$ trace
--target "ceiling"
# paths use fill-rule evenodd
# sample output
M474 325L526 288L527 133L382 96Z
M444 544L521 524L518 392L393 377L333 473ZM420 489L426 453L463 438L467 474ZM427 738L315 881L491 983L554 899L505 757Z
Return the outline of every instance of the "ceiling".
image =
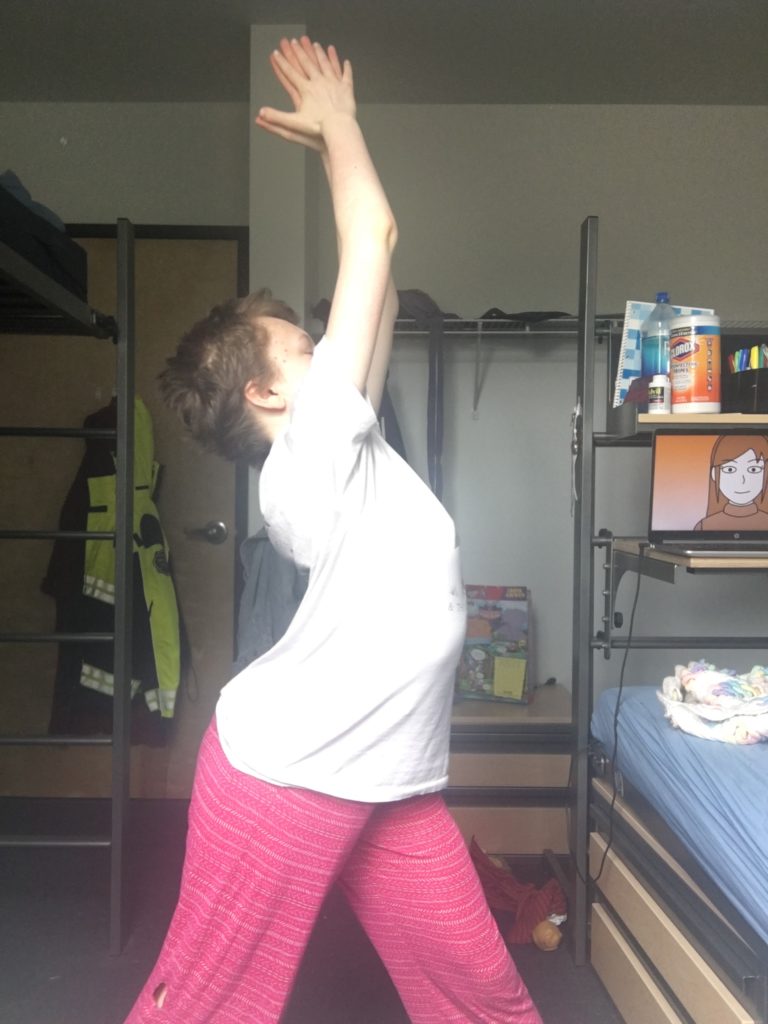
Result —
M362 103L605 103L768 104L768 0L2 0L0 7L0 101L121 102L248 102L250 24L303 23L320 41L333 42L355 65L357 94Z

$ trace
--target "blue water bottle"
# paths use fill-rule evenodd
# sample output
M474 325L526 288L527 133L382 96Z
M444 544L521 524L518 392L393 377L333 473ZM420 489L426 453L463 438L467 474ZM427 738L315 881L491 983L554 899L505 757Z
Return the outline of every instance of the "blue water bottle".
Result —
M669 355L670 321L676 314L669 302L668 292L657 292L656 297L656 305L641 326L640 334L641 346L641 373L643 377L652 377L659 374L669 376L670 370Z

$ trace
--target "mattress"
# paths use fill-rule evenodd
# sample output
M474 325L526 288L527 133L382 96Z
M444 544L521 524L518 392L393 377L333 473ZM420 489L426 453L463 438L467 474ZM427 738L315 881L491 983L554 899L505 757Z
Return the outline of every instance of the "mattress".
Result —
M29 208L6 189L0 186L0 240L41 271L83 301L87 298L87 255L85 250L49 221Z
M655 686L624 687L618 718L618 754L613 760L623 775L646 799L665 820L704 871L763 940L768 943L768 743L741 746L699 738L677 730L667 721ZM609 756L613 757L614 735L614 714L619 690L610 688L599 696L591 721L592 736L601 742Z

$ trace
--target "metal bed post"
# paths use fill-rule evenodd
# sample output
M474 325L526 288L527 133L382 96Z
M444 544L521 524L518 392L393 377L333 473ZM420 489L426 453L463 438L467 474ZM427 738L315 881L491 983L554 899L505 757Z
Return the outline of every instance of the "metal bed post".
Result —
M112 735L0 735L0 746L112 746L111 823L109 833L63 835L59 827L50 835L41 834L38 827L30 834L0 834L0 846L39 848L89 847L110 849L110 951L118 954L122 947L124 843L129 790L130 691L132 644L134 389L133 228L127 220L118 221L118 317L105 316L8 246L0 242L0 333L69 335L113 340L116 352L117 428L0 427L0 436L48 437L116 440L116 518L115 531L0 529L0 540L23 539L111 540L115 542L115 623L112 631L1 632L0 643L112 643L114 647L113 670L114 694Z
M583 221L581 232L579 304L579 321L576 404L573 415L572 453L573 457L573 515L574 523L572 709L575 737L573 773L574 807L570 825L570 842L575 872L572 907L573 925L572 941L574 961L579 966L587 964L589 951L588 816L589 784L588 744L592 694L592 655L590 642L593 607L593 574L592 528L594 505L594 447L593 443L594 367L598 218L592 215Z
M135 374L134 315L134 234L132 225L126 219L119 219L117 225L117 303L116 382L117 398L115 588L113 735L110 889L110 953L115 956L121 952L123 943L123 892L126 826L129 800L130 736L130 710L132 666L134 438L134 378Z

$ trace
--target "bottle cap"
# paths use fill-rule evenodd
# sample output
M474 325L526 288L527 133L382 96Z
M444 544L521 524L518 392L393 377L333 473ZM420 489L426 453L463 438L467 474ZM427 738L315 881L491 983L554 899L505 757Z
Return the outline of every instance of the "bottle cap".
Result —
M656 292L656 303L668 303L669 299L669 294L666 292Z

